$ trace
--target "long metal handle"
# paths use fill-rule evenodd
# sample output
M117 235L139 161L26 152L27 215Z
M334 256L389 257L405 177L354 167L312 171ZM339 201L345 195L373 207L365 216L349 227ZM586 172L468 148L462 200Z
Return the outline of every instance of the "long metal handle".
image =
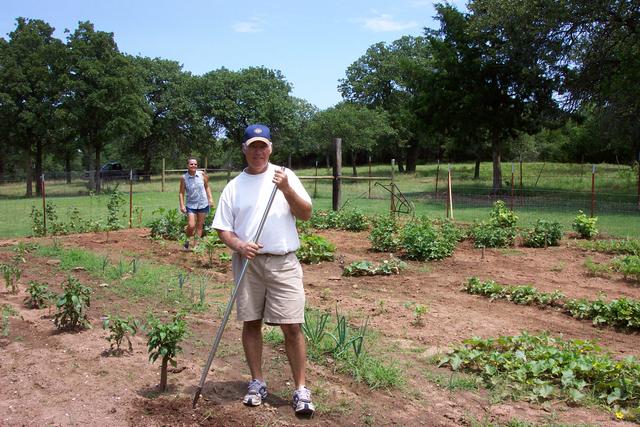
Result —
M239 275L235 285L232 291L230 299L226 307L221 324L217 332L209 355L206 363L204 367L198 387L194 396L192 406L195 408L205 383L207 375L218 348L223 333L231 313L239 289L242 282L249 263L249 259L245 258ZM257 243L261 234L269 212L278 189L276 184L273 189L255 235L253 242ZM284 167L280 170L284 171Z

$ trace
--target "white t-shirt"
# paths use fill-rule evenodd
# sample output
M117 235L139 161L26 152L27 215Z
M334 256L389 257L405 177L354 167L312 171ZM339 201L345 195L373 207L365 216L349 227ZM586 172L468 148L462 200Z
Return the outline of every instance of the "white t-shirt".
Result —
M255 236L261 219L267 206L269 198L274 187L272 180L278 166L269 163L267 171L256 175L248 174L245 170L226 185L219 199L212 227L218 230L233 231L242 241L251 241ZM300 244L296 228L296 222L289 205L281 191L277 191L262 232L259 241L263 246L259 252L280 255L297 250ZM311 203L311 199L298 177L290 169L285 169L290 186L301 198Z

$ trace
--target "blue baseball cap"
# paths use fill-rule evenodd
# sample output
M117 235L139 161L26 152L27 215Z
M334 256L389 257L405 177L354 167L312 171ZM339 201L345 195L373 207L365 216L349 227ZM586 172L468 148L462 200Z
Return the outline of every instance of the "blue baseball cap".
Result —
M260 124L254 124L248 126L245 130L243 141L243 144L248 145L256 141L262 141L270 145L271 143L270 131L268 127L264 125Z

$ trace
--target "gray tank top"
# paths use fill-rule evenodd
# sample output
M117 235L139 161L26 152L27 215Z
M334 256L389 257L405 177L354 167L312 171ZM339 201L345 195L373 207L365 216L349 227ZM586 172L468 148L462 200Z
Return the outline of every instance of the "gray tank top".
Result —
M201 171L197 171L193 177L187 171L183 176L185 187L185 194L186 198L185 205L192 209L202 209L209 206L206 192L204 186L204 180Z

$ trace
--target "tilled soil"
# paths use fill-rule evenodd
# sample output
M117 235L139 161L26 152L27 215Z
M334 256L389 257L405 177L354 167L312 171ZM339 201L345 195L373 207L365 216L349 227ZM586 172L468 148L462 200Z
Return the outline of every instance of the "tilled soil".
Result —
M454 426L476 423L503 423L516 419L538 424L553 423L624 426L603 409L572 406L556 401L540 404L506 401L494 403L487 391L449 391L426 379L435 375L452 375L448 370L435 367L428 359L474 336L484 338L547 331L556 336L594 340L616 356L638 355L638 335L609 328L596 328L590 322L573 319L560 312L487 299L462 292L460 287L472 276L513 285L531 284L544 293L560 289L567 297L596 299L603 292L609 299L623 296L640 299L640 288L615 275L609 278L587 276L584 264L586 256L603 263L610 256L578 250L566 239L559 248L535 249L518 247L506 250L475 250L468 241L460 244L451 258L436 262L408 262L408 268L398 276L342 278L342 266L358 260L378 261L389 255L370 252L367 233L324 231L318 232L337 246L336 261L304 266L308 306L347 314L355 328L368 317L369 327L379 335L372 351L402 367L406 384L391 390L372 390L341 372L330 358L323 364L309 363L308 382L319 410L311 420L295 418L289 403L293 386L283 345L265 344L264 365L270 394L264 406L250 409L240 403L249 377L240 342L240 324L230 320L197 408L190 405L220 319L232 278L228 263L215 259L211 266L205 256L181 252L178 243L152 241L144 228L103 234L93 233L45 239L24 239L20 241L80 248L110 258L113 263L134 258L158 264L172 264L190 272L209 275L210 281L226 285L214 296L209 294L210 310L186 317L190 333L178 358L178 366L169 373L169 389L162 394L158 390L160 363L150 364L143 334L133 337L133 352L115 355L108 351L107 332L101 328L101 316L115 312L144 319L148 312L167 316L176 310L151 300L133 300L114 291L112 285L96 279L80 269L70 273L94 289L89 315L93 328L78 332L58 332L53 325L53 309L30 310L23 304L29 280L46 281L58 293L68 273L61 271L56 260L27 254L17 295L0 290L0 304L10 304L19 314L9 319L7 336L0 336L0 426L45 425L99 425L120 426L209 425L240 426L271 425L405 425ZM0 242L0 263L9 261L16 240ZM428 308L421 322L416 325L413 308L418 303Z

